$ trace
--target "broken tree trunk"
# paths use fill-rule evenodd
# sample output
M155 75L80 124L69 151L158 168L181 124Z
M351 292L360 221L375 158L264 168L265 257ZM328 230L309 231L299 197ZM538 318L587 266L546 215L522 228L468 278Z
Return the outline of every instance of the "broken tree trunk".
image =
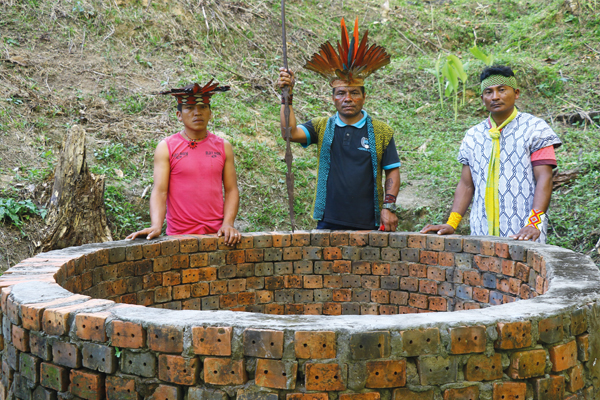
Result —
M111 234L107 224L103 195L104 191L104 176L90 173L86 161L85 130L76 124L67 133L54 175L54 182L46 222L46 228L38 250L45 251L90 243L103 242L112 240Z

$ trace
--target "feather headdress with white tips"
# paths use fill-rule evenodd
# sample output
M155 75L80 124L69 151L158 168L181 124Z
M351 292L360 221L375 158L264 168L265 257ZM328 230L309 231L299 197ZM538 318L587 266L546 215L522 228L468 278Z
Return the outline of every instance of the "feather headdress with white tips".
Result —
M364 86L364 79L380 68L390 63L390 57L386 52L384 48L375 44L368 46L367 43L368 32L367 30L359 44L358 21L356 17L352 39L350 39L344 19L342 17L341 24L341 42L337 43L337 52L331 44L327 42L320 46L319 52L315 53L310 60L306 63L305 68L313 71L328 79L332 87L347 86Z
M219 86L218 82L213 83L214 79L211 79L206 85L202 87L197 83L190 84L182 88L174 89L159 93L165 95L169 94L176 97L178 104L183 104L194 105L199 103L210 104L210 100L213 94L217 92L224 92L230 90L230 86Z

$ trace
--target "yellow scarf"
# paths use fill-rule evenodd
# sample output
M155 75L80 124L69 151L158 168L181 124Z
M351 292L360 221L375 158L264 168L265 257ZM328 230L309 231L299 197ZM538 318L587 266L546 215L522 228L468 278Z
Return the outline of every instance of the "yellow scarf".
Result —
M489 118L492 128L488 131L492 140L492 148L488 170L488 175L486 184L485 201L485 206L488 223L488 235L499 236L499 196L498 192L500 169L500 136L501 130L517 116L518 111L515 106L512 113L498 128L491 114Z

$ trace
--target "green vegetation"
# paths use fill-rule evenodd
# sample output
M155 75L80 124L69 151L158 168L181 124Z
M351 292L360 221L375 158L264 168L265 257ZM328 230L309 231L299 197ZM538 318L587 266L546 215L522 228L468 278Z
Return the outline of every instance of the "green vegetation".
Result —
M22 227L25 221L29 220L30 216L40 216L41 218L45 218L46 210L42 208L38 208L31 200L17 200L10 198L0 198L0 221L4 221L14 225L18 228Z
M0 3L0 34L4 60L0 65L0 176L38 185L48 179L66 129L77 123L88 132L88 161L92 172L106 175L106 206L115 239L148 223L148 188L152 181L152 155L157 142L180 129L172 99L154 95L165 89L212 78L233 87L227 94L214 97L211 131L233 143L241 195L240 226L245 230L289 230L285 182L284 145L278 125L279 99L273 87L281 62L279 1L153 1L149 8L137 1L95 2L88 0L28 1ZM551 208L550 243L589 253L600 238L600 186L598 161L600 157L600 120L580 118L579 126L560 122L558 115L600 110L600 4L593 1L457 0L451 3L398 0L390 2L390 10L381 8L383 1L346 1L288 0L288 47L290 66L297 74L294 108L300 121L332 113L329 86L317 76L301 67L323 40L337 41L340 16L360 19L361 33L368 29L370 40L384 46L392 56L392 63L368 80L366 109L371 115L392 125L402 164L403 188L416 188L416 203L401 215L403 230L417 230L427 222L444 222L461 169L454 159L465 130L487 116L479 100L478 75L493 53L495 63L512 65L523 88L519 108L546 119L565 142L558 151L559 171L578 170L580 175L556 190ZM316 149L293 146L297 221L301 229L315 227L310 217L316 167ZM456 85L444 96L441 71L449 56L457 73ZM457 65L462 65L464 76L458 77ZM447 98L455 107L442 106ZM469 233L464 221L460 233Z

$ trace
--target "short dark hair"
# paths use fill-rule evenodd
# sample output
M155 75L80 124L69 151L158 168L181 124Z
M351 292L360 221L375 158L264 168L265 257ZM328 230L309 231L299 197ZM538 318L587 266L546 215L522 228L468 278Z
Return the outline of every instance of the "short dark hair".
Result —
M480 76L480 82L481 82L490 76L495 75L501 75L506 77L510 77L515 76L514 72L509 66L499 65L490 66L485 68L482 72Z
M177 105L177 111L181 111L180 112L182 111L183 104L179 103ZM209 109L211 109L211 105L209 104L208 103Z
M365 93L365 87L363 86L359 86L360 89L364 97ZM336 95L335 94L336 87L332 88L332 95Z

